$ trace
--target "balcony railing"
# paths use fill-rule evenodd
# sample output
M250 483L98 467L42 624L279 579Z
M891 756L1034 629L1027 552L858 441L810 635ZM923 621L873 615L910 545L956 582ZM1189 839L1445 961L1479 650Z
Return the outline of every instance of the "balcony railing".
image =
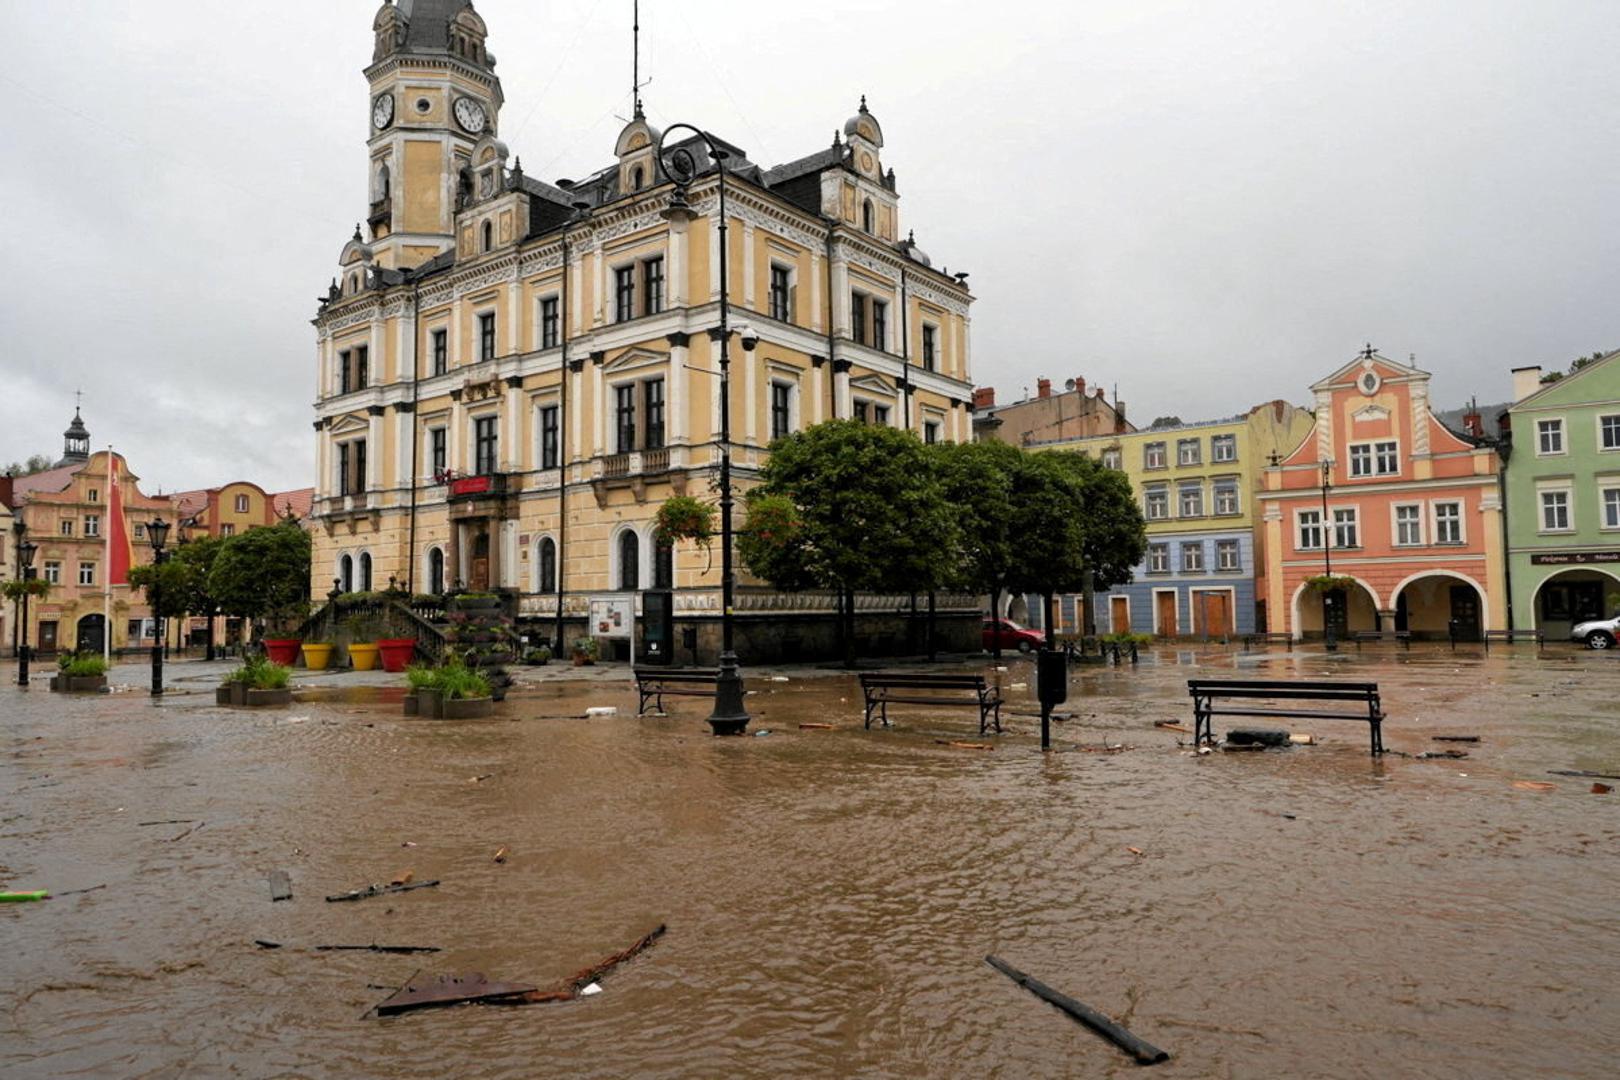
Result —
M621 478L630 475L632 464L632 453L619 453L605 458L603 464L603 476L607 478Z
M667 471L669 467L670 453L668 447L644 450L641 454L642 462L642 472L651 473Z

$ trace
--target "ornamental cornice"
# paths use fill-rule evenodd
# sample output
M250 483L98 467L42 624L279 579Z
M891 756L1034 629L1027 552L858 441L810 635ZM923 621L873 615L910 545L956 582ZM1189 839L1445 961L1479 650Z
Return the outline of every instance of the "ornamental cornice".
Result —
M932 283L915 279L908 276L907 281L908 290L914 295L958 315L967 317L969 309L968 304L960 299L949 295L935 288Z
M796 220L787 212L766 202L744 197L740 199L728 192L728 213L746 224L769 230L796 241L809 250L816 251L822 248L826 240L825 232L816 233Z
M641 231L652 228L662 221L661 213L664 206L660 205L634 214L626 214L610 220L593 225L591 240L597 244L604 244Z
M520 259L519 274L524 277L560 268L562 264L561 245L555 245L524 254Z
M452 281L456 298L460 298L495 284L518 281L519 260L515 255L508 255L475 273Z
M318 325L330 336L357 325L372 321L381 316L382 308L381 300L374 300L369 303L329 319L323 316Z

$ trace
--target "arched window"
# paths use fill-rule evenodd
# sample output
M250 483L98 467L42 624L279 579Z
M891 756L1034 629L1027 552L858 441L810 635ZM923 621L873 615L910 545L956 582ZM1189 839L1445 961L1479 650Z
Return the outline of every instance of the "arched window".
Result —
M875 232L874 227L875 213L873 204L870 199L866 199L863 204L862 213L862 217L863 229L870 234Z
M427 591L434 595L441 595L444 591L444 555L442 549L435 547L428 552L428 572Z
M539 576L538 591L542 593L556 592L557 578L556 544L550 537L541 539L538 558Z
M345 554L340 557L339 564L339 589L345 593L353 591L354 569L353 560L350 555Z
M360 581L359 591L366 592L372 591L372 562L370 554L362 552L359 559Z
M389 198L391 190L391 175L388 165L385 163L379 166L377 177L377 200L381 201Z
M632 191L640 191L644 184L644 171L642 167L638 165L633 168L631 176Z
M493 230L491 222L483 222L482 231L483 252L489 252L493 248Z
M672 589L674 585L674 550L672 545L667 543L658 543L655 548L653 571L653 588L658 589Z
M618 553L619 563L619 589L626 591L633 591L639 589L639 538L636 533L627 529L620 536Z

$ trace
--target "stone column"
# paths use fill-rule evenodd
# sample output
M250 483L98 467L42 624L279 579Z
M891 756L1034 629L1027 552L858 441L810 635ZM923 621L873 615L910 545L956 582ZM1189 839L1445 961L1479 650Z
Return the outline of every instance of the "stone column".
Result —
M835 258L832 269L832 289L831 304L832 320L835 336L846 338L850 336L850 295L847 265L842 259Z
M395 403L396 451L396 460L395 487L401 488L415 487L416 479L412 469L412 456L414 425L414 403L408 402Z
M827 390L826 357L815 354L812 358L812 369L806 382L806 395L810 400L810 425L820 424L825 417Z
M689 385L689 371L687 367L690 337L684 331L669 334L667 339L671 347L666 408L667 413L666 424L667 442L671 445L684 445L687 441L687 393Z
M522 376L512 375L505 380L506 389L502 417L503 430L501 449L502 471L507 472L519 471L523 466L522 440Z
M848 419L852 415L849 371L852 365L851 361L841 358L832 360L834 391L834 419Z
M749 445L758 445L758 408L759 402L757 370L760 362L757 350L743 350L739 342L737 349L738 359L741 360L743 372L741 401L744 409L744 440Z
M676 219L669 224L669 272L666 279L667 308L681 308L687 306L688 289L689 237L688 222Z
M743 242L743 305L751 311L755 310L755 235L754 226L750 223L744 222L742 230Z
M810 277L808 293L809 299L809 317L806 321L801 314L800 321L806 323L816 332L824 332L823 304L821 296L823 273L821 255L812 252L810 260Z
M582 398L584 360L571 360L568 365L569 391L569 431L566 435L567 444L564 449L564 462L571 462L578 459L583 448L582 429L582 416L585 410Z
M525 351L521 335L521 287L518 281L514 280L507 285L507 321L508 325L506 355L514 358Z
M598 422L594 425L593 438L593 456L601 456L606 452L605 447L609 445L607 435L611 420L612 404L607 400L604 370L605 352L597 351L591 353L592 372L591 381L595 410Z
M466 418L462 388L451 389L452 402L447 437L447 468L459 474L465 471L465 450L466 436L465 432Z
M379 405L368 406L367 463L367 471L365 479L365 488L368 492L377 490L381 487L383 438L383 421L384 407Z

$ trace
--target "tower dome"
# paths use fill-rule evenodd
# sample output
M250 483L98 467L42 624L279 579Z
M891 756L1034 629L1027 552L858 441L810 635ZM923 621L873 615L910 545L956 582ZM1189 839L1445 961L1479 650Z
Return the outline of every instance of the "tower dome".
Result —
M90 454L90 434L84 424L77 406L74 417L64 432L64 455L58 466L87 462Z

